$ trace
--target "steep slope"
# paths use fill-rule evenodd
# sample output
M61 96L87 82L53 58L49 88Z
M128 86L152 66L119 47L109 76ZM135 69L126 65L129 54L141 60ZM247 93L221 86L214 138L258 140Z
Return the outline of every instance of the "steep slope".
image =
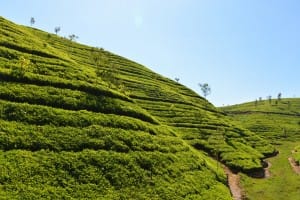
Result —
M45 198L58 199L68 198L135 199L230 199L230 194L226 184L226 177L207 153L214 156L228 166L237 170L250 171L262 169L261 158L274 152L274 147L255 134L230 122L225 116L204 99L182 85L161 76L138 64L103 50L82 45L46 32L18 25L0 18L0 169L0 195L9 199L41 199Z

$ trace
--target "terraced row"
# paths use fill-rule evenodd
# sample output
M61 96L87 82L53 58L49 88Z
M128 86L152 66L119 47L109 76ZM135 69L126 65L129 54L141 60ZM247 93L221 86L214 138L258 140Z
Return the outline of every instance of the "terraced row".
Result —
M160 103L160 106L156 106L153 110L148 106L142 107L147 110L158 119L173 127L179 135L191 145L198 149L203 150L208 152L217 159L234 169L248 172L255 169L257 170L261 169L261 159L265 156L273 155L275 149L266 142L247 130L239 127L225 120L221 120L214 115L214 113L208 113L202 110L197 109L187 105L181 104L172 104L171 109L167 103ZM189 109L189 113L185 111Z
M102 49L85 46L46 32L14 24L0 17L0 175L0 195L13 199L78 199L83 198L98 199L231 199L224 172L210 156L237 170L249 171L262 169L261 158L276 151L273 147L257 135L232 123L209 102L184 86L167 78L161 76L141 65Z
M65 109L72 110L85 110L95 112L99 112L109 114L115 114L132 117L153 123L158 123L147 113L139 107L133 103L110 97L104 96L98 96L94 95L84 92L76 90L58 88L49 86L39 86L30 84L26 84L10 82L0 82L0 99L18 102L26 102L32 104L43 105Z
M247 128L270 140L272 142L276 144L278 139L291 140L296 140L300 138L300 122L299 118L300 114L300 103L299 99L295 98L296 99L283 99L275 104L275 99L271 104L267 101L263 101L256 105L255 106L255 102L248 103L235 106L226 107L222 108L227 114L228 112L229 117L239 123L241 123Z

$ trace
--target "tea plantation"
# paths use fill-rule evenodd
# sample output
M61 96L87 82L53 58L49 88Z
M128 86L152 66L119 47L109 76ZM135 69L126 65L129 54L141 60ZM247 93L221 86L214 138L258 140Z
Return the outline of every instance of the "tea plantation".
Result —
M191 90L180 84L158 74L139 64L100 48L86 46L56 35L33 28L18 25L0 17L0 199L175 199L231 199L225 173L216 162L220 162L234 170L249 173L262 170L262 159L273 154L277 151L268 141L259 136L251 126L247 129L230 119L206 100Z
M300 98L285 98L283 99L273 99L262 101L252 102L231 106L221 108L230 118L240 124L264 138L276 146L279 151L278 155L267 160L270 164L270 177L261 180L259 179L252 179L246 176L242 176L242 183L248 200L253 200L259 199L270 200L276 200L287 199L296 200L300 199L300 178L291 165L289 161L292 157L299 169L300 159Z

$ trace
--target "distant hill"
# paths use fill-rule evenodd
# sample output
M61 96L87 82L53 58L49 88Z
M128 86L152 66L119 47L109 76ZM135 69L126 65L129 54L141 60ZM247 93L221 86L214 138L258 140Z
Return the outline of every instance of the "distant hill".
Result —
M252 102L231 106L224 107L220 108L231 117L230 118L241 123L245 127L252 131L269 140L274 143L278 143L278 139L293 140L300 139L300 98L286 98L280 100L276 99L260 101L256 102Z
M263 169L261 160L275 152L274 147L266 140L232 121L206 100L184 86L160 75L137 63L99 48L89 47L59 36L36 29L15 24L1 17L0 22L0 159L0 196L6 199L231 199L224 172L215 159L235 170L240 170L247 173Z

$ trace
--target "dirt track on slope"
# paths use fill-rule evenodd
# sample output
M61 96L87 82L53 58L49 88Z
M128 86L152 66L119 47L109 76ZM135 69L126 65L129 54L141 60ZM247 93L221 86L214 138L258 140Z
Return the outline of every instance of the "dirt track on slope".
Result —
M232 172L229 168L225 167L224 167L226 175L227 175L228 184L230 189L231 194L234 200L243 200L243 191L241 187L240 186L240 177L239 175Z
M300 174L300 166L296 164L295 160L291 157L288 158L290 164L293 169L295 173Z
M264 178L268 178L272 175L271 174L269 170L272 165L269 161L266 161L268 165L267 168L264 168Z
M224 169L227 176L228 185L230 189L231 194L234 200L242 200L246 197L245 196L244 192L240 185L240 178L239 174L237 174L233 173L230 169L225 166L224 165ZM264 169L264 178L268 178L272 175L271 174L269 170L272 165L269 161L266 161L268 165L267 168ZM300 167L297 168L300 170ZM300 174L300 171L299 172Z

